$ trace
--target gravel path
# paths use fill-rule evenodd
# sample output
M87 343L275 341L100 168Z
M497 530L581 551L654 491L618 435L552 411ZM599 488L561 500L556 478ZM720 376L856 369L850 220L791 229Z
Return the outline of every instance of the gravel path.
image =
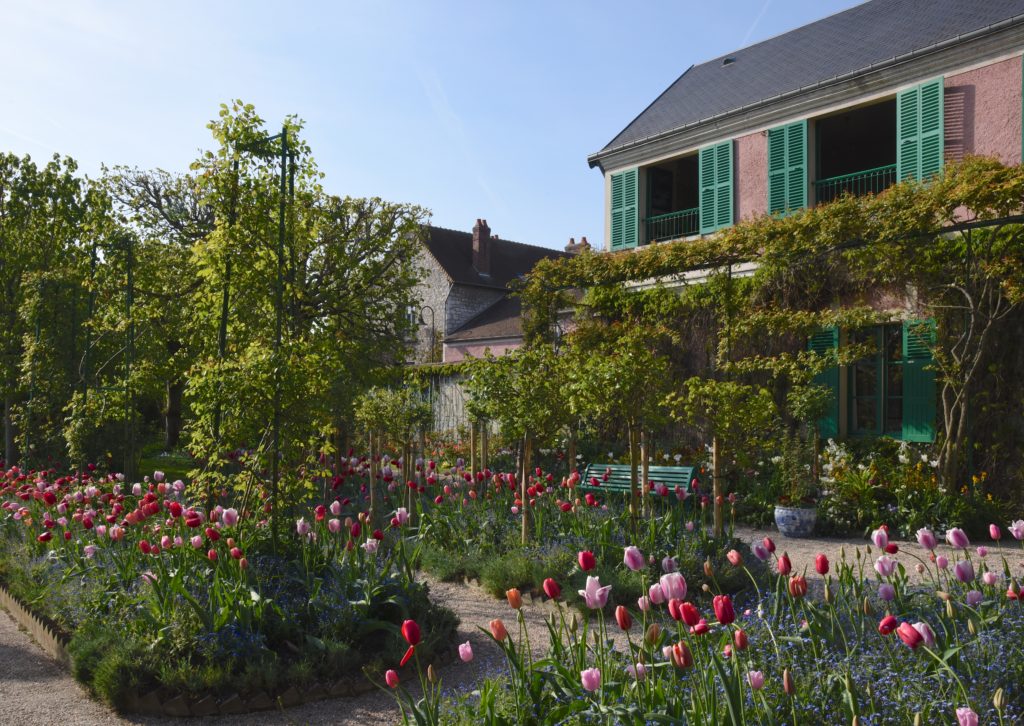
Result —
M0 722L29 726L59 723L63 726L120 724L151 724L155 726L197 723L197 719L182 721L118 716L102 705L91 700L71 676L54 662L6 614L0 615ZM470 641L475 655L471 664L457 661L439 669L445 692L470 692L483 678L502 673L506 667L500 651L480 629L499 616L513 637L519 637L515 614L505 601L496 599L478 586L439 582L427 577L432 599L454 610L460 619L456 642ZM358 697L326 700L280 711L210 719L206 722L234 726L273 724L387 724L401 721L392 697L376 690ZM807 568L808 577L818 578L812 562L818 553L825 553L831 562L837 562L844 547L848 561L855 561L855 552L871 543L862 538L787 539L775 531L736 527L736 537L751 544L769 534L776 543L778 553L788 552L796 572ZM523 609L532 649L537 657L545 653L549 642L545 619L556 610L551 604L525 599ZM1024 575L1024 556L1015 541L999 550L990 546L991 557L1005 554L1013 567ZM916 542L898 542L902 553L900 557L913 577L913 561L908 555L923 555ZM878 553L872 548L866 574ZM418 684L408 683L411 692L418 693ZM950 555L949 548L942 544L939 551ZM626 641L616 633L620 648Z

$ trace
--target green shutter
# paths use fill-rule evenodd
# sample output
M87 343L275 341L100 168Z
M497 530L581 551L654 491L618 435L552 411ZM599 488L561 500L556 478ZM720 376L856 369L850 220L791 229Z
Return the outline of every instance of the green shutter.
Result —
M910 179L924 180L941 171L943 163L944 143L944 80L939 78L900 92L897 97L897 176L899 180Z
M819 436L826 439L837 437L839 433L839 402L840 374L838 366L833 366L813 377L813 383L828 387L831 391L831 397L828 410L823 418L818 421ZM822 330L810 337L808 343L808 350L822 355L831 354L839 348L839 328L831 327Z
M638 169L633 169L611 175L611 250L618 250L636 246L638 239L638 213L637 208L638 188Z
M935 441L936 400L937 396L935 374L931 367L933 361L932 352L936 337L934 320L909 320L903 322L903 411L902 440L916 442L931 442Z
M795 123L770 129L768 133L768 213L780 213L805 207L807 203L807 121L803 120Z
M733 223L733 149L731 140L719 144L701 149L699 153L700 213L700 230L702 234L713 232L718 229L729 226Z

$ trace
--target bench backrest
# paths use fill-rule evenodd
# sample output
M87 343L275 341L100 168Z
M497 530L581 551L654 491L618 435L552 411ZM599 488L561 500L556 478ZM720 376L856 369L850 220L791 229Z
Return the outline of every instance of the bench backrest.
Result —
M630 464L590 464L587 469L580 486L584 488L593 488L592 479L596 478L599 483L598 489L604 488L612 491L628 490L631 484ZM663 484L671 490L678 486L688 490L697 473L697 468L688 466L648 466L648 480L658 484ZM642 470L638 469L638 477Z

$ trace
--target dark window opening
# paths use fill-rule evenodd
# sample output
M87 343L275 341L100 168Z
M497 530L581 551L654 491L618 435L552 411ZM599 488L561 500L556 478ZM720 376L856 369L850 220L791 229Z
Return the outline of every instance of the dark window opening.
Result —
M846 193L857 196L879 193L896 181L896 100L892 99L817 120L815 124L817 170L815 187L817 203L827 203Z
M855 435L879 435L886 434L901 438L903 422L903 382L902 325L896 324L876 327L850 333L850 343L871 343L876 349L875 353L851 365L849 373L849 417L851 433Z
M699 230L699 219L698 210L699 200L698 155L693 155L647 168L647 201L644 243L678 238L697 234Z

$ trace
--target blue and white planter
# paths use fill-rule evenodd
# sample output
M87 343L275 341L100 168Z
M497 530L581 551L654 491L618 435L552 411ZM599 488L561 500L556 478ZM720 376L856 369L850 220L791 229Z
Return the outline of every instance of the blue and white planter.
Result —
M776 505L774 515L776 526L782 535L789 538L803 538L812 536L817 518L817 510L813 507L795 507Z

